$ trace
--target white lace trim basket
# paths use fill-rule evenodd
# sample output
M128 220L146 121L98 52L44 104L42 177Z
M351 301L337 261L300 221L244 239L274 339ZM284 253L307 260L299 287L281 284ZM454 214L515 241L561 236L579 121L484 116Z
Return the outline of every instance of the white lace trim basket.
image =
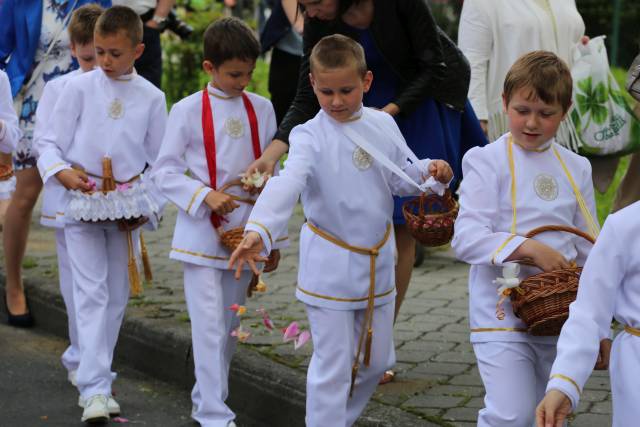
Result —
M155 200L148 194L145 184L141 180L130 184L125 188L119 185L116 190L106 192L98 191L87 193L76 190L70 191L70 201L66 210L65 214L77 221L112 221L124 219L131 219L144 216L150 217L159 212L159 207Z

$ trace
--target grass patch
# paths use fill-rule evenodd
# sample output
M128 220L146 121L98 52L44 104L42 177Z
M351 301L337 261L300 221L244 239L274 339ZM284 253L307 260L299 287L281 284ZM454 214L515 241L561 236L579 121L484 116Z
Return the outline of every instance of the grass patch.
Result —
M24 257L22 264L22 268L26 270L27 269L31 269L37 267L38 265L36 258L30 257Z
M630 156L623 156L621 159L612 182L608 190L604 193L601 193L595 190L595 196L598 219L600 224L602 224L610 212L620 183L629 166Z

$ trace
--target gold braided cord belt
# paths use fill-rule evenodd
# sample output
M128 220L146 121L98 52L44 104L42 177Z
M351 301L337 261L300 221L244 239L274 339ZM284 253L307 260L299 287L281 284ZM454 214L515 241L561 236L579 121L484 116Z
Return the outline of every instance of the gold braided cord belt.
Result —
M624 331L630 334L635 336L640 337L640 329L631 327L626 325L624 327Z
M370 257L370 281L368 293L364 324L358 340L358 345L356 354L352 369L351 383L349 395L351 396L353 392L356 377L358 372L363 343L366 334L366 341L364 355L364 364L368 367L370 362L373 328L372 324L373 320L375 293L375 285L376 259L379 254L379 250L386 244L391 232L391 224L388 223L384 238L371 248L350 245L343 241L320 229L308 221L307 225L311 231L328 241L347 250Z

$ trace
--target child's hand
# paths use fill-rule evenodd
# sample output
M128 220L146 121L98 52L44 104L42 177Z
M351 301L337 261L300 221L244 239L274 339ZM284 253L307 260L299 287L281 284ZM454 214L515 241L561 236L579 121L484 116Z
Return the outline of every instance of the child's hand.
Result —
M88 175L84 172L79 170L68 168L70 169L64 169L56 173L55 176L62 185L68 190L80 190L84 192L89 191L93 189L92 185L90 184Z
M568 397L563 393L557 390L550 390L545 396L536 409L536 427L562 427L565 419L571 411L571 403Z
M597 370L607 370L609 365L611 348L612 346L612 340L607 338L600 341L600 347L598 357L594 369Z
M544 271L547 272L560 269L570 268L571 264L557 251L543 243L540 242L533 239L527 239L524 243L519 246L505 261L513 261L521 259L531 259L535 265Z
M231 255L228 265L228 269L236 269L235 276L237 280L241 278L241 273L245 263L247 263L254 274L258 275L261 274L260 270L256 267L256 262L267 262L269 258L259 255L265 247L260 236L257 232L249 231L244 237L238 246Z
M280 256L280 250L276 249L275 249L271 251L271 252L266 263L265 262L264 270L262 270L266 273L271 272L276 270L279 264Z
M227 214L231 212L239 206L229 195L213 190L208 193L204 200L211 210L218 215L223 215Z
M429 175L434 177L438 181L445 184L449 183L453 177L453 172L450 166L446 161L442 160L432 160L428 166L428 171Z

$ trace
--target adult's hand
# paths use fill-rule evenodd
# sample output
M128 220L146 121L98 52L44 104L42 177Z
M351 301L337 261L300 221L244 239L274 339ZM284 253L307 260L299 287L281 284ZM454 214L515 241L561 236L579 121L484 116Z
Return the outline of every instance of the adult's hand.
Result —
M388 103L384 108L383 106L382 111L386 112L392 116L393 116L397 115L400 111L400 109L398 105L394 103Z
M257 170L262 173L273 175L276 165L279 160L288 150L288 145L284 142L275 138L264 151L261 156L249 165L245 172L247 176L253 173ZM242 188L252 194L258 193L265 185L259 188L246 186Z
M479 120L479 123L482 130L486 137L487 135L488 137L488 121L486 120Z

